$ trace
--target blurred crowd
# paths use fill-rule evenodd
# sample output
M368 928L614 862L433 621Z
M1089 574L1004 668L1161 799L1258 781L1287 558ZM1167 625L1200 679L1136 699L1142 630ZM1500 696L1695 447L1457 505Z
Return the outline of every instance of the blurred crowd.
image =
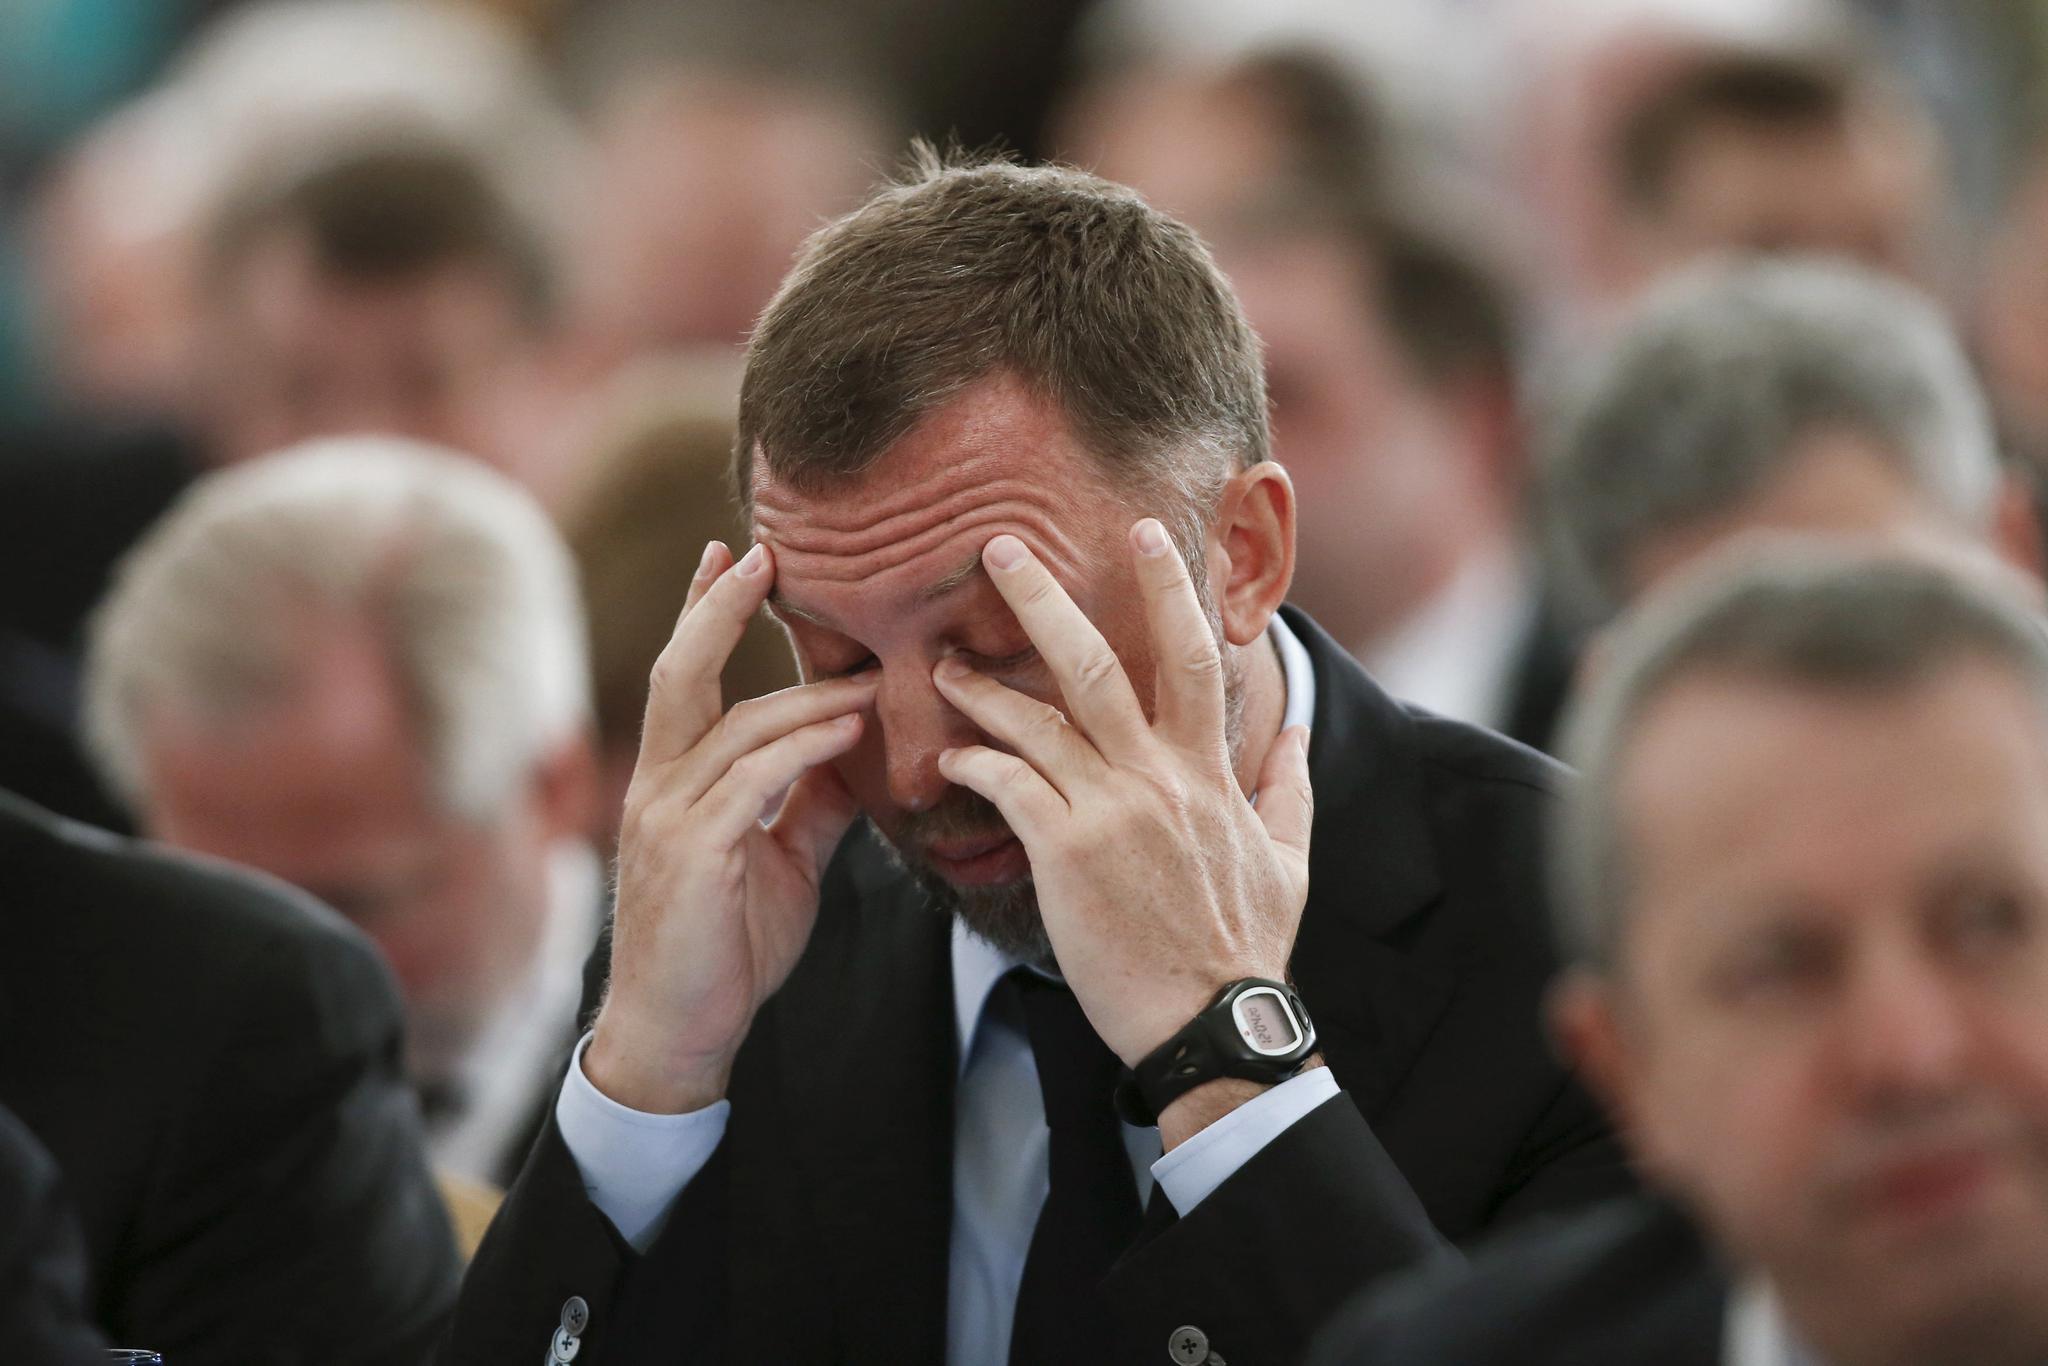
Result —
M748 541L727 485L743 344L801 242L897 166L912 138L1065 161L1132 186L1207 242L1265 347L1274 454L1300 496L1294 599L1397 696L1548 750L1589 644L1626 605L1746 530L1849 532L2039 579L2048 463L2048 13L2016 0L1292 0L839 0L32 0L0 8L0 787L67 817L257 869L338 909L376 944L398 986L410 1083L441 1195L459 1215L516 1176L573 1041L652 669L708 540ZM725 673L728 702L796 681L781 634L758 622Z

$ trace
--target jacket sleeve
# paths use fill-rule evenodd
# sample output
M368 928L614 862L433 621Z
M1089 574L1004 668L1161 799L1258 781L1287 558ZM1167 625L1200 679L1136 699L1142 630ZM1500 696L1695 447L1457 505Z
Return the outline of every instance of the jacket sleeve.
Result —
M371 947L337 925L264 936L224 972L212 995L225 1003L203 1055L213 1059L164 1144L123 1310L156 1336L146 1344L182 1366L239 1366L247 1362L403 1363L424 1361L452 1305L460 1272L449 1225L423 1156L417 1107L399 1066L400 1018L395 989Z
M444 1366L476 1366L543 1357L572 1300L581 1299L583 1322L575 1359L582 1363L638 1361L661 1343L677 1344L672 1354L708 1362L722 1359L728 1286L723 1234L728 1186L724 1145L683 1191L660 1236L645 1255L637 1254L588 1197L576 1164L551 1116L468 1269L450 1334L438 1359Z
M1116 1315L1118 1360L1171 1360L1170 1343L1185 1329L1194 1328L1215 1356L1231 1364L1297 1361L1315 1330L1362 1286L1392 1271L1455 1256L1346 1093L1339 1093L1266 1146L1184 1218L1160 1218L1162 1202L1155 1199L1147 1237L1113 1269L1106 1288Z

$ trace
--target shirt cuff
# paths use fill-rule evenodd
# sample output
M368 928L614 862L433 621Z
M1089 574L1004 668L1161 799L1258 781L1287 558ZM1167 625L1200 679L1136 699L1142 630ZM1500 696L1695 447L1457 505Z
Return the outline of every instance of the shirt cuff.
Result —
M636 1251L645 1252L660 1234L675 1200L710 1160L725 1132L731 1104L724 1098L698 1111L670 1115L639 1112L604 1096L587 1078L582 1059L593 1035L586 1033L576 1048L555 1108L556 1123L592 1201Z
M1152 1174L1180 1216L1184 1217L1262 1149L1303 1117L1340 1093L1329 1067L1320 1065L1283 1082L1227 1114L1153 1162Z

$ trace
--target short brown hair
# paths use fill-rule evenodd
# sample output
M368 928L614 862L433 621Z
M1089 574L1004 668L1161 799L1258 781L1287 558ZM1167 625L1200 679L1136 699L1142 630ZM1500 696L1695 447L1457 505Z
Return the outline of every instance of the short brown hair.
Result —
M1646 100L1620 125L1615 146L1615 181L1623 202L1653 212L1664 205L1686 143L1705 126L1732 123L1763 132L1786 133L1841 126L1864 93L1857 72L1845 62L1826 57L1732 49L1697 58L1678 79Z
M448 265L478 263L499 276L529 322L542 323L553 314L555 284L544 234L517 209L478 155L450 140L410 127L372 130L323 146L299 147L249 167L225 192L213 216L203 244L203 277L209 288L220 291L256 245L278 232L304 233L320 270L343 280L381 285L412 281Z
M807 491L854 479L924 417L982 377L1009 372L1050 395L1097 459L1135 483L1153 480L1212 495L1231 468L1259 463L1269 454L1264 383L1258 344L1225 280L1196 236L1122 187L1073 169L947 159L920 144L907 175L813 236L762 317L749 348L735 448L736 485L747 500L756 451L776 480Z

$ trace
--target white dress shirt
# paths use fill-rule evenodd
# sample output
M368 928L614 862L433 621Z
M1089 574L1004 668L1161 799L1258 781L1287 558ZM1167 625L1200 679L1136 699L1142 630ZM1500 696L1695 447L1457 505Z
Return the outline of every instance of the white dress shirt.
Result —
M570 840L550 851L547 865L548 897L540 941L524 986L506 995L450 1078L458 1099L452 1114L428 1127L427 1146L433 1166L479 1181L496 1182L524 1153L511 1151L531 1139L531 1125L568 1044L574 1039L583 984L581 967L601 929L604 873L595 851L586 843Z
M1514 668L1535 621L1536 601L1531 576L1512 551L1504 547L1475 554L1434 597L1380 639L1354 651L1376 683L1394 697L1417 704L1440 715L1495 728L1507 720Z
M1759 1277L1747 1277L1735 1284L1727 1308L1723 1366L1824 1366L1823 1362L1799 1342L1783 1312L1782 1306L1769 1282Z
M1021 1023L987 1007L993 987L1016 963L955 923L951 956L959 1051L947 1334L949 1366L1004 1366L1026 1254L1049 1186L1049 1141L1036 1069ZM636 1249L651 1247L678 1195L711 1158L725 1131L730 1101L678 1116L637 1112L601 1095L581 1068L585 1037L557 1100L557 1124L593 1202ZM1317 1068L1270 1089L1163 1156L1157 1129L1123 1126L1141 1205L1156 1184L1179 1213L1186 1214L1272 1140L1339 1091L1327 1068ZM1311 722L1316 682L1307 650L1276 615L1271 626L1287 689L1284 727Z

